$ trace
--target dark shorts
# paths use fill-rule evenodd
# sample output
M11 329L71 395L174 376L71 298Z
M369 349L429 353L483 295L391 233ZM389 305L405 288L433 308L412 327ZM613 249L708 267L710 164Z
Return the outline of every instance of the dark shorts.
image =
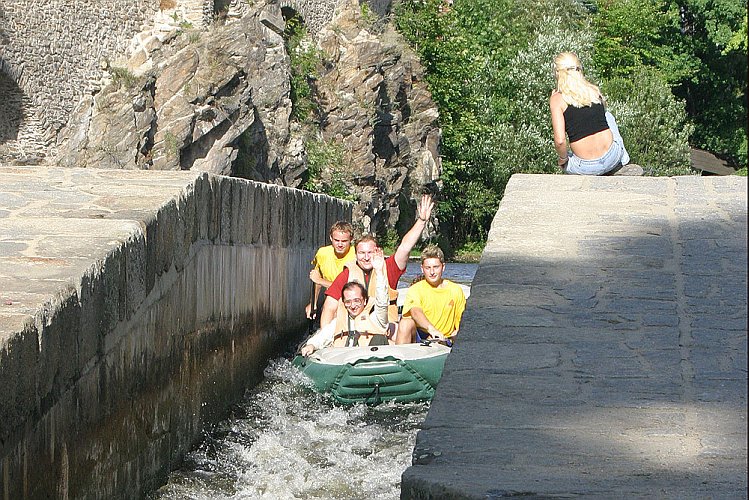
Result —
M389 344L388 339L386 335L373 335L368 345L370 346L387 345Z
M424 342L428 340L432 341L430 334L426 331L416 328L416 343L420 343ZM444 344L448 346L448 347L452 347L453 343L451 339L445 339Z

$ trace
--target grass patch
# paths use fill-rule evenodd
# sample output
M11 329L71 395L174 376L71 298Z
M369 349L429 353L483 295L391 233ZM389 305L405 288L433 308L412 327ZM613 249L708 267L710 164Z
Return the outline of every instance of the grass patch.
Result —
M113 84L120 88L124 87L132 89L136 86L138 79L128 68L122 67L111 67L109 71L112 78Z

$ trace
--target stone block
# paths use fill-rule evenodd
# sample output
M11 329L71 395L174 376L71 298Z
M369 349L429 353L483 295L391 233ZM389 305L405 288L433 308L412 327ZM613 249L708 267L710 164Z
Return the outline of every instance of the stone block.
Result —
M242 201L245 187L243 182L235 181L231 183L231 202L229 222L229 242L232 244L240 244L244 243L241 228L245 220L245 216L242 212Z
M127 321L133 316L143 303L147 294L147 285L153 286L153 283L148 282L149 277L154 277L153 270L149 268L149 256L144 234L135 234L124 243L123 248L124 260L125 312L125 316L123 320Z
M93 264L82 277L79 290L80 310L80 319L77 367L78 373L84 373L89 365L94 362L97 356L103 349L103 338L108 330L106 311L106 288L103 275L104 263L100 261Z
M218 241L222 244L231 244L232 240L232 220L235 216L232 211L233 201L233 183L229 178L221 176L216 176L216 187L220 195L220 205L217 207L218 211L218 220L219 230Z

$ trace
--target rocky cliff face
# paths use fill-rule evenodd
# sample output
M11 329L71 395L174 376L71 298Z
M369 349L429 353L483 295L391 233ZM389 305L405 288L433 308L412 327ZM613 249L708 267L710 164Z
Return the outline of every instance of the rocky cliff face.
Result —
M281 36L274 30L272 10L264 5L230 22L215 24L207 31L161 25L148 32L140 34L131 44L130 57L107 68L112 80L102 91L81 101L61 135L55 162L65 166L138 169L197 169L225 175L232 175L232 165L237 155L241 136L259 126L266 131L264 138L267 162L272 163L288 141L288 118L290 113L288 63ZM282 25L282 18L274 21Z
M278 4L259 2L244 4L241 12L230 10L228 18L206 30L194 30L186 26L161 24L133 39L127 60L112 63L106 68L111 78L101 91L82 100L59 136L54 163L66 166L137 169L196 169L296 187L308 180L305 143L312 133L344 150L343 181L360 206L354 215L364 230L381 231L401 225L410 226L411 209L402 214L401 207L412 207L419 192L433 185L439 175L437 111L423 82L421 65L402 40L387 24L375 30L373 22L363 19L357 1L344 5L332 23L318 34L316 41L322 51L325 64L315 85L319 111L313 123L304 125L291 121L290 66L283 39L284 21ZM316 175L330 175L325 166Z
M357 1L353 0L344 5L338 16L319 35L319 44L324 54L326 68L317 83L321 113L319 127L324 138L342 144L349 167L344 174L361 202L355 218L372 231L381 233L398 225L410 227L410 212L401 220L401 203L413 206L411 202L423 189L431 190L440 173L439 152L440 130L437 123L438 114L423 77L423 70L415 55L391 26L372 19L364 19Z

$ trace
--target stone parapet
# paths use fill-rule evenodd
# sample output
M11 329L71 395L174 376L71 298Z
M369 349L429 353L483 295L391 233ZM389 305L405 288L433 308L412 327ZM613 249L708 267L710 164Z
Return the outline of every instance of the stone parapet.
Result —
M610 499L655 498L746 498L747 485L747 177L598 177L550 175L514 175L508 184L473 283L456 344L448 358L439 387L416 440L412 466L402 475L401 499L591 498Z
M311 193L198 172L162 172L0 167L0 344L0 498L134 498L155 487L196 440L205 424L222 417L228 405L261 377L266 359L305 326L303 309L308 297L307 274L316 247L325 244L328 226L335 220L350 218L351 204Z

